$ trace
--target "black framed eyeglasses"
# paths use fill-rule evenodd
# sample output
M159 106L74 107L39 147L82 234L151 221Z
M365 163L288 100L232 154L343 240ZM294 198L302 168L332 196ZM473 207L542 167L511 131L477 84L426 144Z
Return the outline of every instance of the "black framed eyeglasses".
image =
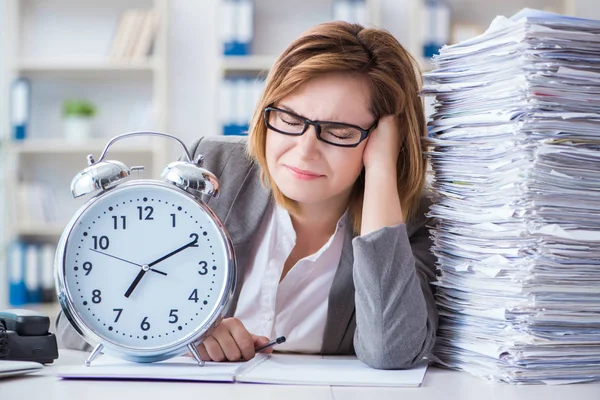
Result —
M364 129L358 126L339 122L323 121L312 121L289 111L270 106L265 108L264 113L264 120L267 127L275 131L286 135L299 136L304 134L310 125L315 127L317 138L322 141L335 146L344 147L357 147L377 126L378 120L376 120L370 128Z

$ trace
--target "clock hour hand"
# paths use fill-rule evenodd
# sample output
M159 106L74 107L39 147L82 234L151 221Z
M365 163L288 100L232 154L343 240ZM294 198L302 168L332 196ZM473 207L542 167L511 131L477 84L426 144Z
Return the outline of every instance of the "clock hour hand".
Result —
M127 263L135 265L139 267L144 267L140 264L139 264L123 259L107 253L101 252L97 250L93 249L90 248L89 250L93 251L100 254L116 259ZM159 270L151 269L154 272L167 276L167 273L164 272Z
M125 293L125 297L129 298L133 291L137 286L145 274L149 270L153 270L152 267L157 264L189 247L194 246L197 242L197 236L194 240L175 250L164 256L163 256L149 264L145 265L142 265L142 268L134 280Z
M142 268L132 283L127 290L125 294L125 298L129 298L133 291L137 286L149 268L145 266L147 268Z
M179 248L164 256L163 256L156 260L148 264L149 267L152 267L157 264L174 255L184 250L189 247L194 246L197 242L197 238L192 241Z

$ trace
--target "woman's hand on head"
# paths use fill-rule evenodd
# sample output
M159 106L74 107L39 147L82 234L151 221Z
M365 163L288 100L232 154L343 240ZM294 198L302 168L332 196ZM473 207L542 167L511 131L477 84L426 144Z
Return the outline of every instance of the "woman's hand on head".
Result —
M205 339L197 348L202 360L207 361L233 361L250 360L256 355L255 348L269 342L268 338L264 336L258 336L250 333L239 319L235 318L226 318L217 326L210 336ZM264 350L263 353L269 353L273 351L272 347Z
M363 155L363 160L366 172L373 169L383 169L395 171L401 144L401 136L398 128L397 117L393 115L388 115L380 118L376 129L370 133Z

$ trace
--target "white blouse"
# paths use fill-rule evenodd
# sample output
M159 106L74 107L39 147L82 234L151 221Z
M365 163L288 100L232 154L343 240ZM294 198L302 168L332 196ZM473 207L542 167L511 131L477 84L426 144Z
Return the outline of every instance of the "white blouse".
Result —
M295 245L296 235L289 213L282 206L274 205L267 213L256 235L254 247L253 261L246 270L236 310L234 316L242 321L250 333L273 338L283 335L287 338L285 343L276 346L273 350L309 353L317 353L321 351L328 307L328 297L335 273L340 260L344 240L347 212L340 218L334 233L323 247L315 253L298 261L280 283L284 264Z

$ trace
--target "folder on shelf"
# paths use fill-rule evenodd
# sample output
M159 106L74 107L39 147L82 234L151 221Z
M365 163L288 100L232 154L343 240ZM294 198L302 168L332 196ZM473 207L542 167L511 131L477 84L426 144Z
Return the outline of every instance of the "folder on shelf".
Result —
M82 366L63 368L57 373L60 377L70 379L107 379L130 380L169 380L259 383L300 385L407 387L418 387L422 384L428 363L424 360L413 368L402 370L379 370L370 368L361 362L354 356L334 356L283 354L259 354L252 360L245 362L232 362L222 363L208 362L201 368L192 357L178 357L159 363L141 364L124 361L105 356L92 363L90 367Z
M45 244L41 246L40 263L41 272L40 273L41 298L42 302L47 303L54 302L57 297L55 289L54 272L54 259L56 250L56 246L52 244Z
M11 305L16 306L22 305L27 303L27 288L25 282L25 246L23 242L16 241L9 245L7 254L8 260L9 301Z
M255 79L241 78L225 78L221 84L220 103L221 110L220 111L221 117L220 117L224 135L245 135L248 133L249 123L257 103L264 88L264 81Z
M222 19L221 28L221 36L224 48L224 55L231 55L238 56L249 55L251 52L251 45L254 33L254 4L252 0L226 0L221 3L221 9L220 14Z
M7 256L9 291L9 301L12 306L19 306L25 304L32 304L46 302L54 302L56 297L54 286L54 263L55 245L51 244L41 244L28 243L21 241L16 241L8 246Z
M31 86L29 80L26 78L18 78L13 83L11 90L11 97L10 101L11 107L11 117L12 139L17 140L24 140L28 134L28 128L30 117L30 104Z
M38 249L38 245L32 244L27 244L25 247L25 283L27 290L27 303L40 303L42 299L41 284L40 274L41 270L40 265L40 255Z

